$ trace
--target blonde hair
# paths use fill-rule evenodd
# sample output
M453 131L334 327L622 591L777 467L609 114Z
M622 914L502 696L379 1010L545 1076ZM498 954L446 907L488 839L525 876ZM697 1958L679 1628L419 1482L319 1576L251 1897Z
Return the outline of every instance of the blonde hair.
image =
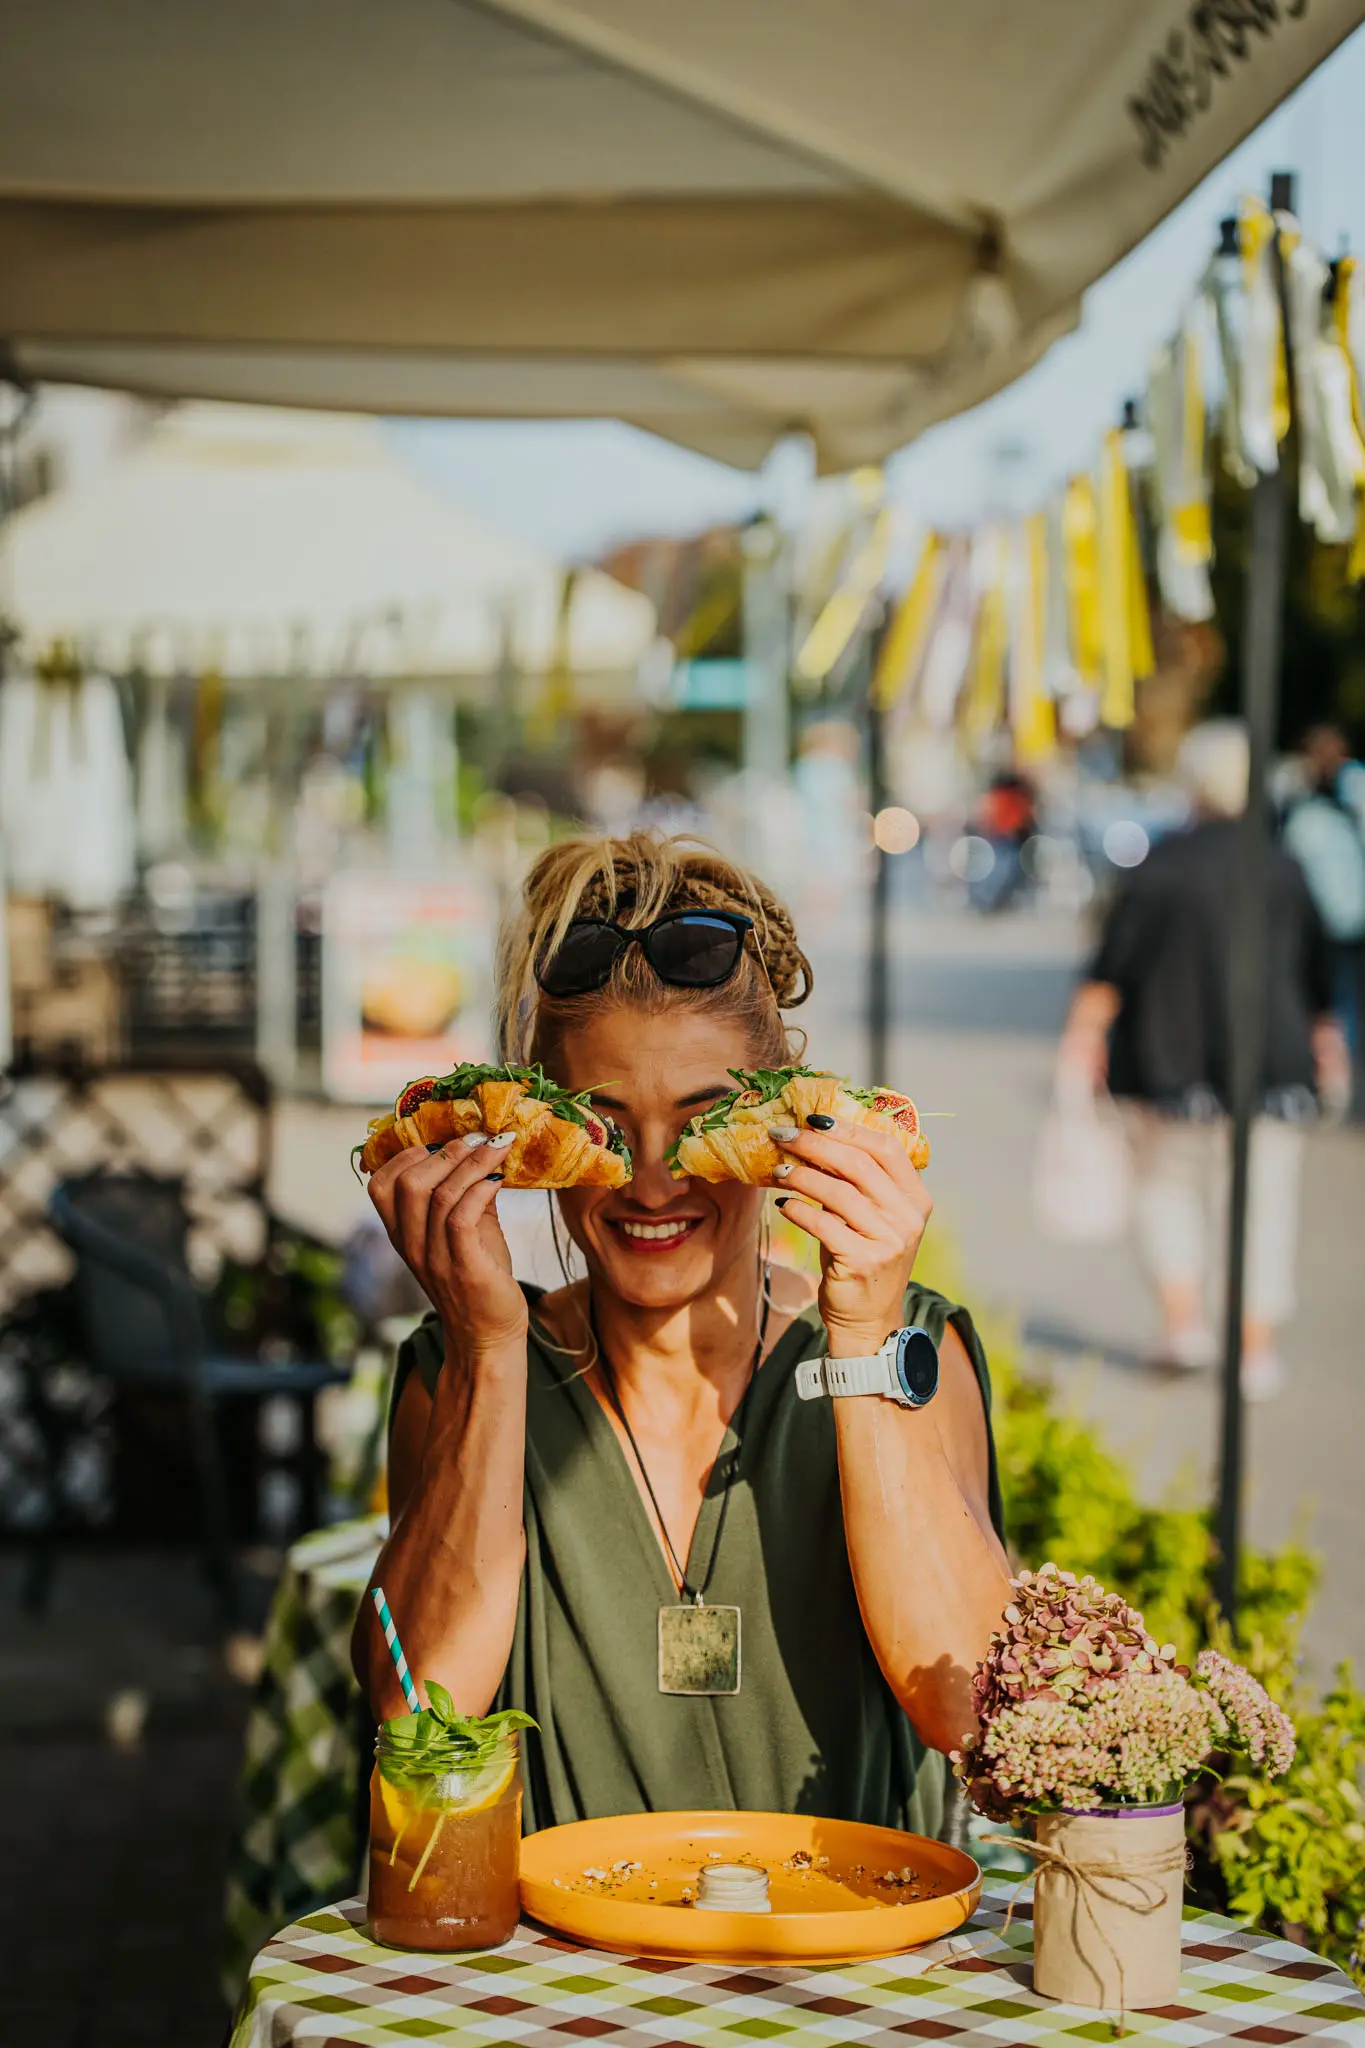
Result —
M779 1012L803 1003L813 986L812 966L798 943L790 912L762 882L701 842L642 830L621 838L576 838L552 846L535 861L524 882L520 907L505 923L498 944L495 1020L501 1057L518 1062L545 1057L565 1029L582 1022L592 1006L626 1003L654 1010L674 1003L736 1017L749 1030L755 1063L784 1064L794 1051ZM753 919L737 972L719 988L687 989L661 983L637 945L624 950L604 987L588 995L552 998L536 982L536 965L557 950L574 918L607 918L629 929L647 925L668 911L683 909L728 910Z
M1239 817L1246 809L1249 784L1249 742L1246 726L1238 719L1216 719L1192 728L1181 741L1176 762L1177 776L1200 809L1208 815L1225 819Z

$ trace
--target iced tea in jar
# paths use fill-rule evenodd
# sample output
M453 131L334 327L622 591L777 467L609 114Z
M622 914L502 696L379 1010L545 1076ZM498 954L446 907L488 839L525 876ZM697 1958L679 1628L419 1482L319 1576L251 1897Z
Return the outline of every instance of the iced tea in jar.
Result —
M378 1942L405 1949L439 1951L487 1949L508 1941L518 1924L521 1817L519 1730L536 1724L516 1710L477 1719L458 1715L445 1688L427 1680L428 1708L386 1721L379 1729L371 1788L368 1927Z

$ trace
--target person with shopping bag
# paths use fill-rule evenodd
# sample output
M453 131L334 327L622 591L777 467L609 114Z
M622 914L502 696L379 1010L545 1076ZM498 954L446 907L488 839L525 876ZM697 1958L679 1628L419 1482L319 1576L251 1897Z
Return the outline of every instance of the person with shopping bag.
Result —
M1193 730L1181 746L1177 770L1192 800L1190 824L1161 841L1125 881L1107 914L1094 958L1073 1000L1058 1052L1058 1103L1102 1100L1106 1089L1122 1106L1132 1147L1132 1223L1161 1308L1162 1334L1154 1363L1175 1370L1199 1370L1214 1364L1225 1267L1229 1168L1231 923L1240 816L1248 798L1248 746L1244 728L1236 721L1214 721ZM1259 1107L1252 1131L1242 1375L1246 1399L1270 1399L1283 1384L1277 1334L1294 1312L1299 1202L1305 1126L1316 1116L1320 1097L1338 1104L1350 1078L1344 1035L1332 1013L1332 972L1326 933L1299 866L1277 846L1269 853L1266 1035Z

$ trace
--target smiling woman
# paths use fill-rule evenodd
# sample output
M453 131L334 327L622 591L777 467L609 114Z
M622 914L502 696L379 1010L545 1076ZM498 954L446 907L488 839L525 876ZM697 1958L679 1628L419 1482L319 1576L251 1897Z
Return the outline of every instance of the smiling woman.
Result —
M967 1313L914 1284L910 1275L931 1204L892 1128L821 1113L772 1129L785 1214L821 1246L820 1283L767 1260L764 1186L678 1175L676 1144L697 1115L734 1096L734 1071L777 1070L794 1057L781 1012L805 999L812 976L787 912L761 884L707 849L646 835L556 846L535 865L499 951L499 1024L504 1060L536 1063L618 1125L634 1161L628 1183L561 1187L552 1198L586 1273L547 1296L517 1285L497 1217L498 1167L467 1137L398 1152L372 1174L371 1197L434 1308L400 1359L389 1444L393 1532L378 1563L414 1669L442 1681L462 1712L519 1707L540 1724L526 1759L528 1827L646 1807L802 1811L936 1832L942 1808L942 1757L972 1725L969 1677L1008 1598L983 1357ZM355 1661L377 1715L398 1706L389 1654L366 1601L356 1628ZM939 1364L909 1395L898 1390L886 1345L908 1325L929 1331Z

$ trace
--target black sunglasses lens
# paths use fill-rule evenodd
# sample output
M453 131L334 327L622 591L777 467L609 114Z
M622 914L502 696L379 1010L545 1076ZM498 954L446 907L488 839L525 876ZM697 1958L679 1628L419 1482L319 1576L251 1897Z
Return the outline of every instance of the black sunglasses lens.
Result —
M685 913L657 924L645 942L646 955L655 971L664 981L680 986L706 987L720 985L735 971L743 945L744 932L726 920L703 913Z
M553 996L567 996L589 992L602 986L608 978L623 943L621 937L608 926L586 922L571 924L558 950L542 964L537 976L541 989Z

